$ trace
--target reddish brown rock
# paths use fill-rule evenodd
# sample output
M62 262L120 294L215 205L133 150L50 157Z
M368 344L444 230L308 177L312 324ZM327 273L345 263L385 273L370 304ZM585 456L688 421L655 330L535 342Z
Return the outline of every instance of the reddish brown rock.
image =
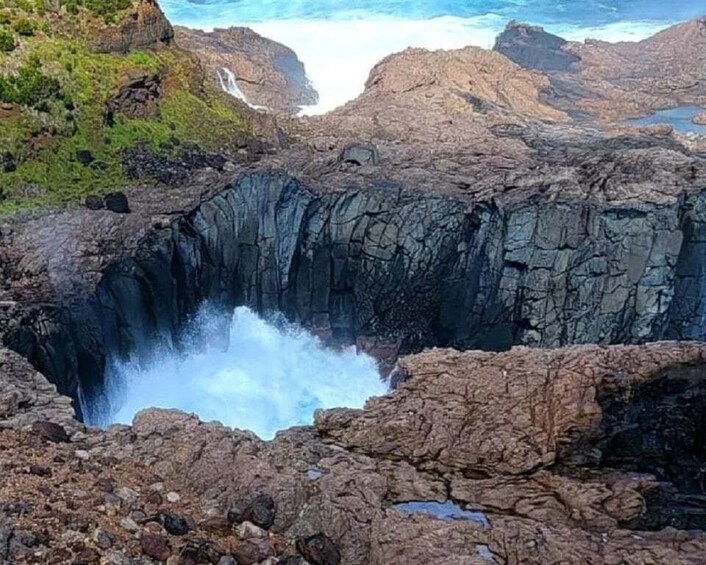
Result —
M140 541L141 548L144 554L159 561L165 561L170 557L171 551L168 540L163 536L152 534L143 534Z
M232 73L235 82L249 104L265 108L277 113L294 114L298 112L301 106L312 105L318 101L318 95L307 78L304 66L291 49L272 40L263 37L248 28L233 27L226 29L216 29L211 32L206 32L176 26L176 43L197 56L214 82L221 87L229 81L228 72Z

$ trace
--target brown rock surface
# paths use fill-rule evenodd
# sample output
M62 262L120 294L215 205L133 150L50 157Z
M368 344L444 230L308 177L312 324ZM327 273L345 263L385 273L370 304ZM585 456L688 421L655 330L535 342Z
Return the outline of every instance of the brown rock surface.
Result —
M207 32L181 27L175 27L175 43L196 55L204 66L209 76L221 86L221 82L227 79L223 69L228 69L234 74L237 84L249 104L269 109L277 113L294 114L298 112L301 106L315 104L318 100L318 95L307 78L305 68L292 50L281 44L261 36L248 28L234 27Z
M577 117L588 115L612 121L649 114L656 110L684 105L706 103L706 83L702 71L706 63L706 19L700 18L671 27L640 42L607 43L603 41L567 42L538 28L512 22L498 38L495 49L526 67L546 71L552 86L544 92L546 102Z
M0 548L16 562L62 563L89 556L108 560L123 556L149 562L148 555L162 559L168 554L208 560L230 555L248 562L270 554L294 556L298 551L348 565L535 563L699 563L706 548L705 534L668 528L670 502L649 495L666 487L653 476L618 466L614 470L592 461L619 410L634 405L658 420L663 416L656 405L642 402L641 387L655 385L684 395L677 406L685 421L691 417L687 400L703 388L706 345L661 343L632 347L575 347L550 352L519 348L503 354L433 350L401 360L408 380L396 393L371 401L363 411L335 410L318 414L317 427L284 430L271 442L173 411L149 410L138 415L132 428L118 425L105 432L90 429L66 443L51 443L9 424L0 433L0 468L7 479L0 486L0 529L18 541ZM230 529L224 519L227 510L240 499L269 500L270 495L276 504L276 521L266 538L254 527ZM410 501L447 502L475 512L470 518L451 520L407 510L397 504ZM167 521L193 523L194 531L172 536L159 526ZM653 531L639 531L646 517L658 518ZM694 495L690 504L677 506L682 514L701 504ZM149 494L155 492L179 493L166 502ZM17 407L5 412L3 419L16 417ZM15 367L4 367L5 378L15 375ZM256 537L240 539L248 531Z
M90 39L94 50L103 53L126 53L132 49L151 47L157 47L171 43L174 33L172 27L159 6L156 0L135 0L133 8L128 11L117 25L108 25L91 33Z

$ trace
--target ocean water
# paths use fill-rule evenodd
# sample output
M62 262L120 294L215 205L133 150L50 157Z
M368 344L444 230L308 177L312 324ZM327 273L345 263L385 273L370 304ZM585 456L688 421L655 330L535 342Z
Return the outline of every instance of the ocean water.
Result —
M511 19L542 25L548 30L573 40L593 38L611 41L640 40L676 22L706 14L706 0L345 0L167 0L159 2L173 23L203 29L243 25L294 49L306 66L309 77L320 94L319 104L304 111L311 114L326 112L354 98L361 92L370 70L381 58L409 47L449 49L472 45L491 48L497 35Z
M107 372L103 399L94 399L82 407L89 424L103 427L115 423L130 424L137 412L148 407L171 408L197 414L202 421L217 421L234 428L251 430L264 439L272 439L278 430L312 423L314 411L320 408L361 407L370 396L384 395L389 388L380 378L375 360L367 355L356 352L355 348L333 349L324 347L318 339L299 327L279 320L265 320L246 308L238 308L231 318L205 309L194 323L190 343L183 352L166 351L156 352L152 361L147 363L113 363Z
M706 136L706 126L694 123L693 118L705 111L702 107L689 105L665 110L661 110L647 116L627 120L628 123L640 127L662 124L667 124L672 126L674 130L680 133L691 133Z

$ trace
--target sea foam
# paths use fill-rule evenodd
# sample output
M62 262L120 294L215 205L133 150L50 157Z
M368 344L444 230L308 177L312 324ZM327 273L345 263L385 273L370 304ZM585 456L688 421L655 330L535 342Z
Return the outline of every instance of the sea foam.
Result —
M156 351L152 361L112 363L108 370L103 399L95 399L84 408L89 424L104 426L114 423L130 423L137 412L148 407L172 408L196 414L204 421L216 420L230 427L251 430L264 439L271 439L279 429L312 423L314 411L320 408L361 407L370 396L386 394L388 387L381 379L374 358L356 351L354 347L335 349L325 347L319 339L297 326L278 320L265 320L246 308L238 308L230 319L206 309L201 313L191 329L187 347L180 353L173 351Z

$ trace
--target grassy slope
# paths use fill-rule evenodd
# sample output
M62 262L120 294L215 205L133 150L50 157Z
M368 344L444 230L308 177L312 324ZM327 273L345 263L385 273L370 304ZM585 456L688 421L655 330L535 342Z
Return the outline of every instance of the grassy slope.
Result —
M120 157L121 151L143 141L156 150L168 152L185 143L195 143L208 150L227 151L236 149L248 128L236 105L228 96L216 91L202 75L200 68L189 54L172 47L151 51L134 51L126 55L93 53L85 39L70 37L60 31L65 20L80 18L84 30L86 21L102 23L121 19L120 9L97 14L86 8L73 8L74 14L62 11L61 16L48 16L42 9L45 0L0 0L0 29L12 34L18 46L13 51L0 55L0 77L13 77L32 60L42 75L58 80L61 91L38 104L17 104L0 106L0 155L10 155L17 163L15 171L0 172L0 215L17 210L72 202L90 193L102 192L127 184ZM163 76L161 101L158 113L150 119L127 119L118 115L113 126L106 124L106 103L117 91L124 77L157 73ZM76 151L89 149L96 160L89 165L81 164L76 157ZM15 32L19 21L30 21L35 32L30 37Z

